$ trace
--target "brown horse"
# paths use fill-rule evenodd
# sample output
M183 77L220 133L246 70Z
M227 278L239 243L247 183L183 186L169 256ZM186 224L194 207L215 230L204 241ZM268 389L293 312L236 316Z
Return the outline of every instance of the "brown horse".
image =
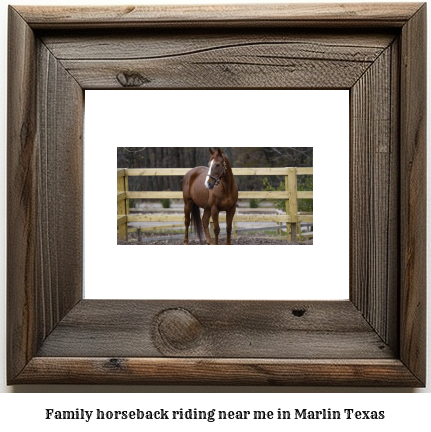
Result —
M210 216L214 222L215 245L218 245L218 239L220 231L219 220L219 211L226 211L227 235L227 245L231 244L232 221L236 210L236 206L238 198L238 190L229 160L219 147L215 152L209 149L211 156L208 164L209 168L203 167L197 167L189 171L184 178L183 183L184 213L185 211L185 231L184 244L188 245L188 231L191 219L200 241L203 239L202 226L205 232L206 240L208 245L212 244L209 229ZM200 208L204 208L204 213L201 221Z

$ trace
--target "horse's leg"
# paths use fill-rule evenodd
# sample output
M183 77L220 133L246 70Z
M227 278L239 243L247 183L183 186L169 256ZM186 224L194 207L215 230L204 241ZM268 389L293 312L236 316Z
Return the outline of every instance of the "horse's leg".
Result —
M190 200L185 200L184 203L185 223L185 230L184 245L188 245L188 235L189 227L191 219L191 212L192 210L193 202L190 198Z
M202 219L202 223L203 225L206 238L207 245L211 245L213 243L212 242L209 230L209 226L211 213L211 209L205 209L204 212Z
M218 208L214 207L211 210L211 215L214 225L215 243L213 244L217 245L219 244L218 242L219 232L220 234L219 216L219 212Z
M235 205L230 208L230 209L226 211L226 222L227 226L226 227L227 235L227 239L226 243L227 245L231 245L231 240L232 224L233 220L236 210L236 205Z

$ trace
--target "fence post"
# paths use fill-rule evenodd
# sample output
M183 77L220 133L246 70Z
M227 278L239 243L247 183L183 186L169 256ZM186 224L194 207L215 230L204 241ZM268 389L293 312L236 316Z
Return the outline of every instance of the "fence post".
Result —
M123 174L122 172L121 175L117 175L117 193L126 193L128 188L128 183L127 170L123 170ZM117 216L127 216L129 207L128 200L125 195L124 199L117 201ZM118 229L119 231L119 239L128 241L127 222L127 217L126 222L120 225Z
M302 243L302 230L301 223L296 224L298 225L298 233L299 243Z
M288 186L289 188L288 181L288 175L286 175L285 178L285 189L287 196L285 203L286 213L287 217L288 216L290 215L289 210L290 212L289 205L289 192ZM290 242L291 240L291 224L287 222L286 223L286 231L287 241Z
M287 233L287 241L297 241L297 228L298 214L297 193L297 177L296 168L287 168L287 175L285 178L285 188L288 193L288 199L286 202L286 214L290 216L290 223L286 223Z
M129 180L128 171L129 170L125 169L124 186L125 186L126 198L126 214L128 220L130 205L130 201L128 197L127 198L127 194L129 191ZM128 226L126 222L126 234L128 238Z

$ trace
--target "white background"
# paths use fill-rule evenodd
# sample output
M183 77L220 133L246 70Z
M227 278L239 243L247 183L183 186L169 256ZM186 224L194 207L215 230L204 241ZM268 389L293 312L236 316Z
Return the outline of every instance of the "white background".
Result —
M349 294L349 91L293 91L257 90L217 91L211 90L167 91L96 91L86 91L85 100L85 298L126 299L134 298L163 299L232 299L316 300L347 299ZM211 248L197 248L180 246L117 246L115 225L116 203L116 146L221 147L237 146L241 147L268 146L314 147L314 246L250 246Z
M5 393L0 394L0 427L5 430L23 427L34 430L56 430L75 431L77 427L85 427L89 430L118 430L119 426L128 426L128 430L142 430L150 425L140 423L133 425L115 422L89 426L79 422L49 423L44 420L44 409L52 407L58 409L93 408L116 409L131 409L138 408L155 409L162 406L168 409L175 409L180 405L185 408L192 407L203 408L207 407L239 409L243 406L259 409L293 408L299 405L314 409L330 408L337 409L351 406L358 409L387 409L387 420L381 422L355 421L350 423L315 421L301 423L303 430L309 431L318 429L324 431L344 430L360 431L366 430L374 431L407 429L413 427L425 428L429 423L429 408L431 400L431 384L425 390L366 388L295 388L251 387L241 388L228 386L219 388L197 387L109 386L47 385L19 386L7 387L5 383L5 259L5 247L0 269L2 283L1 287L0 308L2 312L0 324L0 391ZM0 112L1 146L5 149L6 99L6 52L7 12L6 3L2 2L0 10L0 36L1 40L0 75L3 84L0 88L1 99ZM120 3L119 1L103 0L98 1L48 0L41 1L27 0L15 0L13 4L96 4L103 5ZM293 423L278 425L257 422L246 424L249 430L260 430L264 427L273 430L287 430ZM5 227L4 223L5 205L5 188L0 190L0 213L3 219L0 230L0 239L5 246ZM199 422L192 427L201 431L208 427L214 430L221 424L206 424ZM135 4L172 3L172 0L153 0L149 2L134 0ZM235 422L221 426L226 430L235 430L244 426ZM0 151L0 169L5 173L5 153ZM175 424L177 430L192 429L191 423ZM430 340L431 328L428 323L428 359L431 359ZM124 393L120 395L110 394L93 395L92 392ZM208 3L204 0L192 1L183 0L183 3ZM227 0L210 0L209 3L225 3ZM428 384L431 380L431 374L428 366ZM430 300L428 297L428 311L431 310ZM25 394L33 392L42 393L37 395ZM246 0L245 3L250 3L254 0ZM409 393L422 393L415 396ZM296 394L304 392L309 394Z

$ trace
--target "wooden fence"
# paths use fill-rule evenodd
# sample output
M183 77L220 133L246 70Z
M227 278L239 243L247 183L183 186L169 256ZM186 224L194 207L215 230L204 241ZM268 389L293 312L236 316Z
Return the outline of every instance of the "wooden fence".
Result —
M313 175L313 168L287 168L232 168L235 176L249 175L270 176L285 176L285 191L239 191L239 199L259 199L276 200L286 199L286 214L264 215L247 215L235 214L234 222L270 222L286 224L286 241L297 241L297 223L313 223L313 214L298 214L298 199L313 199L313 191L297 191L297 176L304 175ZM183 191L133 192L128 190L128 178L132 176L184 176L191 168L179 169L144 169L117 169L117 226L120 239L128 239L128 229L127 224L131 222L184 222L184 214L170 215L129 215L129 199L183 199ZM221 223L226 221L226 216L221 213L219 219Z

